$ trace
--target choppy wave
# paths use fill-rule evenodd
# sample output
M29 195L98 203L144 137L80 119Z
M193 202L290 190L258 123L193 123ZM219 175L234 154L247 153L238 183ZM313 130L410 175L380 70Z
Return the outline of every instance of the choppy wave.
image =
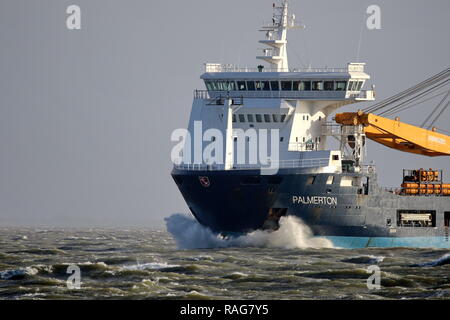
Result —
M47 249L33 248L31 249L20 250L12 251L7 252L10 253L17 254L24 253L36 255L52 255L65 254L65 251L64 251L60 249Z
M445 265L450 264L450 253L444 255L439 258L429 262L419 264L415 264L411 266L418 267L430 267L441 266Z
M305 273L299 274L299 276L312 278L323 279L367 279L368 275L367 270L360 268L353 268L351 269L328 270L321 272L315 272Z
M25 278L29 276L35 275L40 271L36 268L31 267L27 267L23 269L16 269L10 270L0 271L0 279L5 280L20 280Z
M36 229L6 229L0 232L1 251L0 256L0 299L71 299L79 297L90 299L301 299L450 299L449 271L450 254L440 249L386 248L323 250L328 245L317 240L301 222L290 217L281 219L281 228L275 232L258 231L234 238L223 239L186 216L172 217L166 222L172 234L165 231L141 230L114 230L106 231L48 230L43 238ZM367 266L379 263L381 274L381 290L367 290L366 281L369 276ZM68 267L73 264L80 266L82 291L74 291L67 288ZM29 240L10 241L17 236L26 236ZM211 250L198 249L179 250L178 248L215 248ZM278 248L292 248L296 250L283 250Z
M342 262L352 263L357 264L377 264L382 263L385 257L384 256L380 256L368 255L366 256L360 256L349 258L343 259Z
M314 237L310 229L299 219L293 216L282 217L280 220L280 228L275 231L266 231L258 230L238 237L224 238L217 234L213 233L210 229L200 225L197 221L190 217L182 214L174 214L166 219L167 230L172 234L177 244L180 249L215 248L238 247L256 247L293 249L310 248L333 248L332 242L324 238Z

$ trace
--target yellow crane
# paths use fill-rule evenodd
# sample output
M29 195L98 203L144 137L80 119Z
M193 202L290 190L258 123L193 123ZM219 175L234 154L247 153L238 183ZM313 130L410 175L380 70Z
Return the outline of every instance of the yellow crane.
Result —
M398 117L393 120L373 114L359 111L357 112L341 113L336 115L335 121L342 125L363 125L366 137L374 141L391 148L406 152L430 156L450 156L450 136L439 133L435 129L429 130L402 122L400 121Z

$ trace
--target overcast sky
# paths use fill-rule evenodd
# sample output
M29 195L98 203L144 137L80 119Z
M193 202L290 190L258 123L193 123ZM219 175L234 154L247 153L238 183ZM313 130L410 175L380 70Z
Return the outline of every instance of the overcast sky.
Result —
M59 1L47 0L0 0L0 225L105 226L125 226L163 227L163 217L176 212L189 212L170 175L171 132L175 129L186 127L192 102L192 91L204 87L199 79L205 62L232 63L255 67L260 63L255 58L262 34L257 31L263 21L271 20L272 1L252 0L192 0L188 1L86 0ZM446 0L370 0L292 0L291 12L308 28L288 33L290 66L343 66L357 59L358 45L361 33L360 61L365 62L380 101L448 67L449 58L450 2ZM380 182L386 186L400 186L402 168L430 167L445 169L450 183L450 163L448 158L428 158L405 154L369 142L368 156L377 163ZM416 109L399 115L403 121L419 125L438 101L434 100ZM372 4L380 5L382 29L371 31L364 27L367 7ZM67 30L66 25L66 8L72 4L81 6L81 30ZM450 110L440 118L437 126L450 131ZM356 110L360 105L352 105L340 110Z

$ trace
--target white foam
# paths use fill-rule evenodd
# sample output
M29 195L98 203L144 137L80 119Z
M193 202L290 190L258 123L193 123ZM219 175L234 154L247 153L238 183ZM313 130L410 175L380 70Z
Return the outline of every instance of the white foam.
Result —
M76 263L76 265L81 266L88 266L95 265L100 266L106 268L109 266L104 262L100 261L98 262L94 262L88 261L86 262ZM71 264L67 264L68 266Z
M280 220L280 228L275 231L255 231L242 236L225 239L214 233L208 228L201 225L191 217L181 214L175 214L165 219L167 229L173 236L179 249L214 248L237 247L256 247L279 248L291 249L306 248L333 248L332 242L324 238L314 237L312 231L299 218L292 216L282 217Z
M155 270L168 268L177 267L180 265L173 265L163 262L162 263L158 262L153 262L149 263L146 263L133 265L129 265L123 266L123 269L128 270Z
M369 255L370 258L374 260L373 261L377 264L383 262L385 258L384 256L379 256Z
M24 269L8 270L0 272L0 279L4 280L8 280L13 278L17 276L36 275L38 272L37 268L27 267Z
M25 235L21 235L23 236L19 236L13 237L12 241L13 240L17 241L20 240L28 240L28 237Z

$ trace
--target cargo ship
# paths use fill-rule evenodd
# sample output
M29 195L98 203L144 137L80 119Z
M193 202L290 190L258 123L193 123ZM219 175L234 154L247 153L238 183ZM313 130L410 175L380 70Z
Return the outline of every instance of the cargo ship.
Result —
M265 47L257 58L269 65L252 68L206 62L202 79L205 85L205 90L196 90L186 134L180 141L183 147L177 157L171 174L193 215L199 223L219 234L231 236L262 229L277 230L282 216L296 216L311 228L315 236L329 238L336 247L352 248L373 247L427 247L450 248L449 234L450 214L450 183L445 183L442 170L405 168L398 188L384 188L378 184L376 167L365 159L366 138L396 150L431 157L450 156L450 137L432 126L448 105L445 101L449 92L436 108L428 126L418 127L384 116L403 109L427 93L434 92L448 83L450 68L395 96L362 110L335 114L337 109L345 105L376 100L374 87L364 89L370 79L363 63L349 63L345 68L289 68L287 53L287 30L302 27L288 11L288 1L283 1L279 6L273 5L273 18L259 30L266 35L260 42ZM327 143L332 138L340 146L335 150L327 149Z

